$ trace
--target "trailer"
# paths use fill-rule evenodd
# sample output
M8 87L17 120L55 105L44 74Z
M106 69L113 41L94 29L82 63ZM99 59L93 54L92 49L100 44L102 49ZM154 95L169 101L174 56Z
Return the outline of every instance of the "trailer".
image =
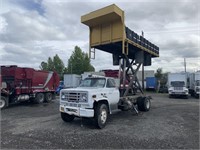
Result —
M200 92L200 72L194 72L196 73L191 73L189 76L189 93L192 95L190 96L195 96L193 97L199 98Z
M187 74L185 73L169 73L168 76L168 90L169 98L173 97L174 96L182 96L186 98L188 98L188 94L187 81Z
M55 91L59 84L59 77L57 73L55 72L50 72L46 71L36 70L32 68L25 68L19 67L12 65L14 66L1 66L1 91L0 108L4 108L9 106L10 104L27 101L33 101L36 103L50 102L53 98L55 93Z
M151 59L155 57L159 57L159 47L149 41L142 36L139 35L125 26L124 13L119 7L114 4L109 6L108 6L89 13L81 17L81 22L89 27L89 42L89 55L91 59L95 59L95 50L98 49L112 54L113 58L113 65L119 66L119 70L115 72L109 72L109 75L116 76L115 78L111 77L93 77L85 78L78 88L65 89L61 90L60 97L60 111L62 120L66 122L70 122L76 117L82 117L93 118L95 123L98 128L104 128L107 122L108 115L113 113L116 110L120 110L124 111L133 110L138 114L138 110L143 111L149 111L151 105L150 101L151 97L145 95L143 91L136 75L141 65L147 66L151 65ZM141 94L137 95L130 92L135 90L135 88L139 90ZM120 88L116 86L116 78L119 80ZM108 72L104 74L108 76Z
M146 80L146 90L152 90L156 91L157 87L157 81L155 77L147 77Z
M81 81L81 75L73 74L64 74L64 88L73 88L78 87Z

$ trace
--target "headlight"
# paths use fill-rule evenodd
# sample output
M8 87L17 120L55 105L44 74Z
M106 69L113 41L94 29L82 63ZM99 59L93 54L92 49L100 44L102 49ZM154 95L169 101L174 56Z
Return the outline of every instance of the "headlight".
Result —
M86 96L83 96L82 98L85 102L87 98L86 97Z
M64 93L61 94L61 99L65 99L66 97Z
M85 93L81 93L80 96L80 101L82 101L86 102L87 100L87 94Z

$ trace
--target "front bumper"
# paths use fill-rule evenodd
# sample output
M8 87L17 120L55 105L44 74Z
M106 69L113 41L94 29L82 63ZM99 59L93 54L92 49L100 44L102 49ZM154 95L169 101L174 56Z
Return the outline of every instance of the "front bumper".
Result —
M66 113L70 115L72 115L80 117L94 117L94 110L92 109L88 109L76 107L67 106L63 105L60 105L60 112Z
M200 94L200 90L198 90L200 89L196 90L196 94L200 95L198 94Z
M169 95L183 95L187 96L188 94L188 92L180 92L174 91L176 92L169 92Z

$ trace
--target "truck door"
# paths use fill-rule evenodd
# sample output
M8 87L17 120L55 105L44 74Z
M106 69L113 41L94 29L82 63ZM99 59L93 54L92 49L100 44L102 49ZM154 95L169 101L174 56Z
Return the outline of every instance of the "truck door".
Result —
M106 94L108 98L111 110L117 110L118 108L119 94L119 92L118 87L117 89L115 83L114 79L108 79L106 85L106 93L108 94Z

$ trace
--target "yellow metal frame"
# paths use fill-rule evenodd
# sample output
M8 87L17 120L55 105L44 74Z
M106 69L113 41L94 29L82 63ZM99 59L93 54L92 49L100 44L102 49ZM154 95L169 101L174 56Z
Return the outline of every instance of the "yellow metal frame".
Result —
M83 16L81 16L81 22L86 25L89 26L90 30L90 36L89 34L90 41L89 46L90 44L90 48L92 48L96 46L101 45L117 42L122 42L123 46L122 52L124 53L124 45L126 37L125 32L124 15L124 11L122 11L119 7L114 4L111 5L98 10L92 12Z
M139 48L153 55L158 57L159 55L136 43L130 40L126 37L125 29L124 16L124 11L114 4L111 5L89 13L85 15L81 16L81 22L89 27L90 32L89 37L89 47L90 45L89 53L90 59L91 57L91 52L95 54L95 50L91 51L91 48L95 48L95 46L105 45L106 44L118 42L122 42L122 54L124 54L128 55L129 51L128 48L128 44L130 44Z

